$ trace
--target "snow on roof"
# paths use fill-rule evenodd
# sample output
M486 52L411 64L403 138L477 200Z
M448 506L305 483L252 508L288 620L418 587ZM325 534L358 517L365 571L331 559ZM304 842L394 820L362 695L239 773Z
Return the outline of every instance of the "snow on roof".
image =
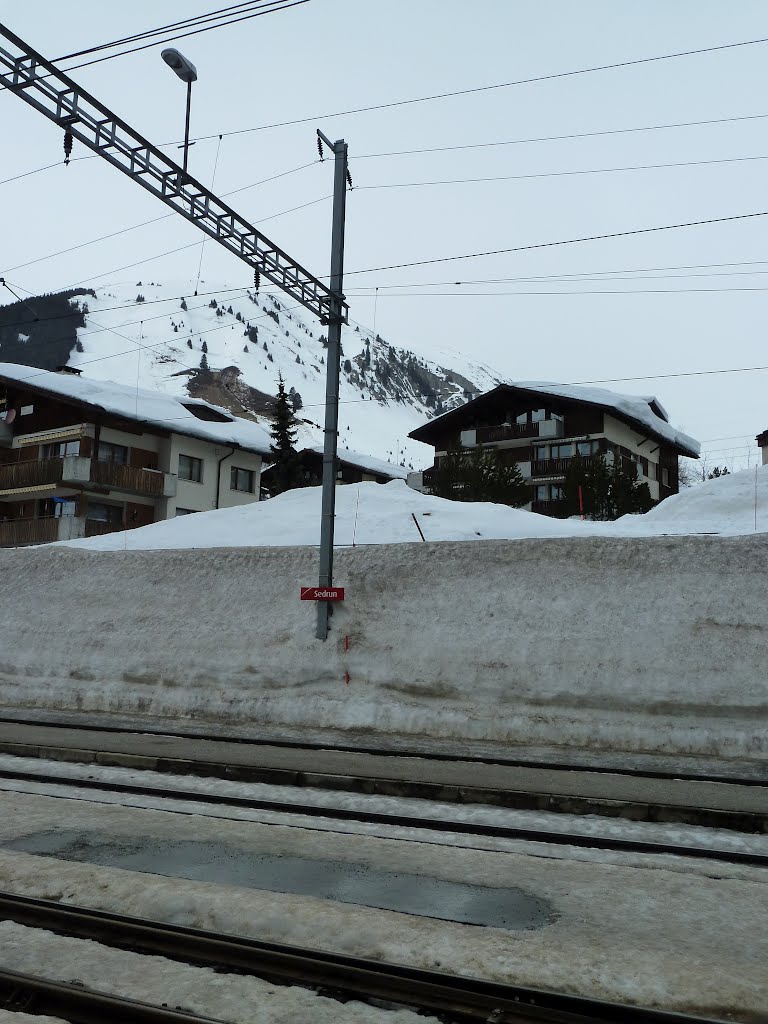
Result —
M655 403L665 418L666 411L655 396L628 395L601 388L582 385L570 385L536 381L512 381L501 384L497 388L478 397L475 402L481 401L488 395L505 388L526 390L587 403L603 408L642 427L650 433L666 441L688 455L698 457L700 450L700 442L677 429L653 410L651 403ZM454 416L466 406L461 406L443 415ZM423 427L412 432L410 436L417 436ZM430 426L443 417L439 417L424 426Z
M582 385L567 385L544 382L528 382L518 381L510 384L510 386L589 403L612 411L623 417L641 424L649 431L697 458L700 452L700 443L695 439L678 430L653 411L650 404L654 402L666 417L666 411L655 396L642 396L628 395L601 388Z
M266 430L254 422L232 416L229 412L201 400L187 397L177 397L160 392L134 388L111 381L101 381L66 373L57 373L19 364L0 362L0 379L87 404L117 416L185 435L223 444L232 445L263 454L269 453L270 437ZM226 418L225 422L198 418L190 409L194 408L205 410Z
M340 448L337 452L338 461L357 467L369 472L388 476L392 479L406 480L409 470L400 465L391 463L371 456ZM313 445L303 450L313 452L322 455L324 450L322 445Z

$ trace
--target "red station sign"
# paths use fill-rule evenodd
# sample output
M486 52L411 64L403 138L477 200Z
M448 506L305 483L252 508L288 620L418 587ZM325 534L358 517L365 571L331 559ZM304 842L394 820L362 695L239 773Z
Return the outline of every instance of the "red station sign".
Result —
M321 587L313 586L311 587L301 587L300 592L300 599L311 601L344 601L345 592L343 587Z

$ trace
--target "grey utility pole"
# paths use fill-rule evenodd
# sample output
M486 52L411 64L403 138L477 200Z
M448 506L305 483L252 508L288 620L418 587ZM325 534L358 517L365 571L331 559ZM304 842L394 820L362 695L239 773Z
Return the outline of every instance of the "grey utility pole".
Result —
M328 317L328 336L322 491L319 584L320 589L331 587L333 583L333 561L338 424L341 340L341 325L346 321L343 290L343 274L346 194L348 175L348 147L343 139L333 143L318 129L318 138L334 153L334 186L330 286L331 298ZM327 639L331 609L329 601L320 600L318 606L316 638L323 640Z

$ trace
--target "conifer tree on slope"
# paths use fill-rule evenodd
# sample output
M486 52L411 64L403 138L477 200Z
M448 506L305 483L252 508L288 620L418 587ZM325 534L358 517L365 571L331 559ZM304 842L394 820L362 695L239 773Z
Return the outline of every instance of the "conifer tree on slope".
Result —
M299 477L298 456L295 448L296 430L294 413L285 390L282 374L278 374L278 391L275 407L275 418L271 428L272 441L270 448L273 469L274 482L271 494L275 495L298 486L300 482Z

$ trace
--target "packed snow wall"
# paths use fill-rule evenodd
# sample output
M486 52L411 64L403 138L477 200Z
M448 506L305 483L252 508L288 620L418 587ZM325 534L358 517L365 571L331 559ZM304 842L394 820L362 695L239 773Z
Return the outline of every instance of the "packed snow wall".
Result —
M459 738L760 757L768 751L763 719L768 696L768 600L765 587L768 541L759 535L741 538L563 539L372 546L337 552L335 582L346 587L346 601L335 608L328 642L315 640L315 605L299 601L299 587L317 581L317 551L311 548L225 549L98 553L53 547L0 551L4 591L1 608L0 699L5 706L107 711L315 728L350 729Z

